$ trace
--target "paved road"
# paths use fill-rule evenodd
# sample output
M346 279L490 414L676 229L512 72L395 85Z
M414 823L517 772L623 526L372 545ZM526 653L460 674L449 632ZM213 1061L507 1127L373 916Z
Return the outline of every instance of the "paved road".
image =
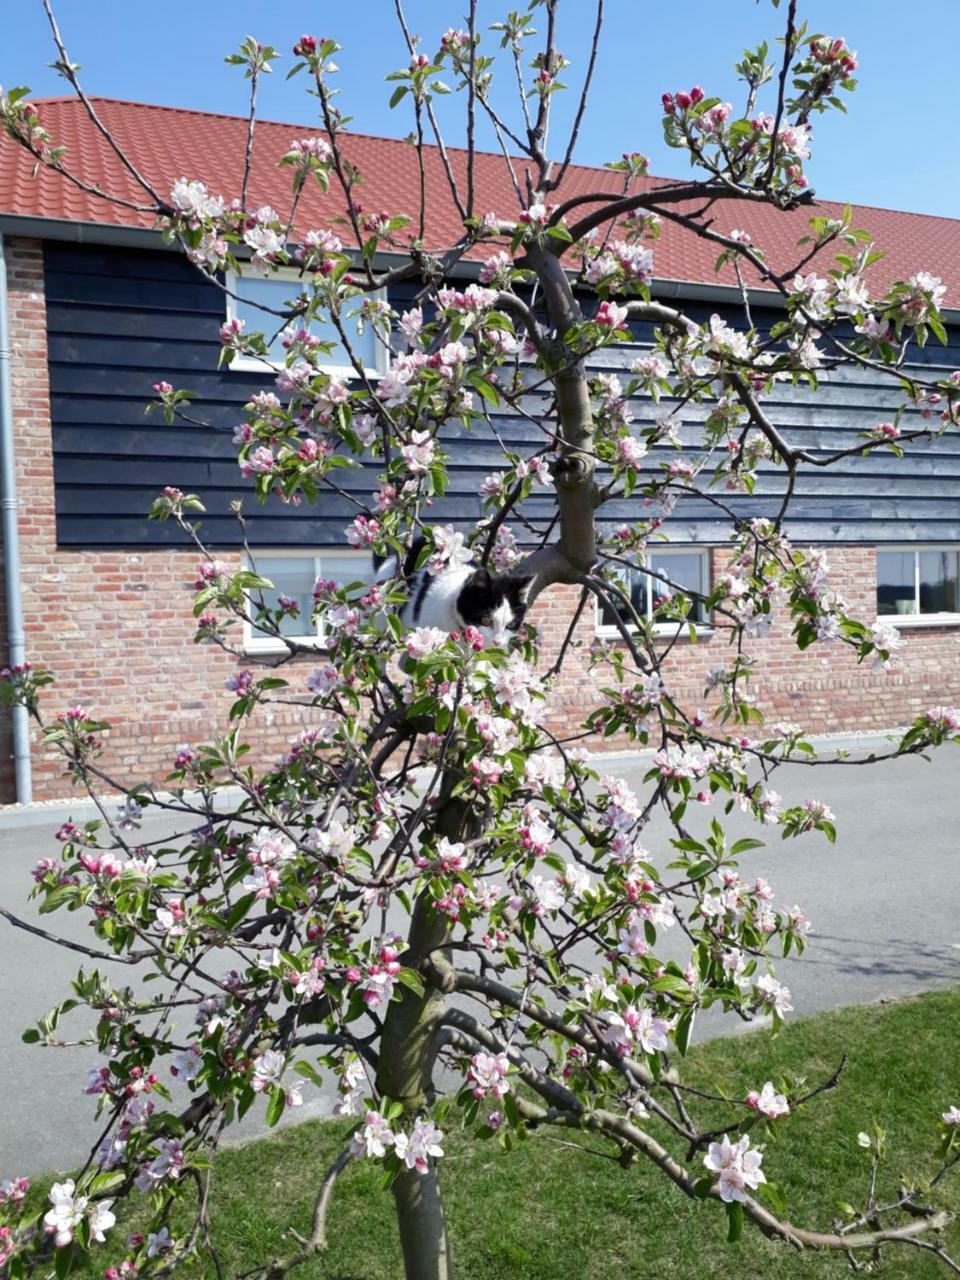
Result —
M815 932L805 957L780 964L778 972L792 990L796 1017L822 1010L949 985L960 979L960 751L952 747L937 754L931 764L913 758L863 767L841 766L814 770L794 765L778 774L777 787L791 803L813 795L826 801L838 815L841 833L835 847L817 833L785 844L768 828L769 844L742 859L743 874L766 876L784 904L800 903L813 921ZM64 996L82 958L15 929L0 918L0 1177L67 1167L85 1154L95 1137L92 1102L77 1087L97 1056L88 1050L54 1050L22 1045L19 1033ZM38 919L24 903L30 885L29 870L38 858L54 852L53 833L66 815L58 811L46 819L15 826L0 824L0 902ZM42 918L42 923L83 940L90 932L78 918L57 914ZM647 765L638 759L612 762L610 768L638 784ZM667 829L655 826L646 842L652 852L663 848ZM316 1096L297 1115L323 1114L329 1102ZM731 825L762 836L756 825L731 819ZM709 810L690 817L690 825L709 821ZM713 1022L699 1029L702 1036L721 1029Z

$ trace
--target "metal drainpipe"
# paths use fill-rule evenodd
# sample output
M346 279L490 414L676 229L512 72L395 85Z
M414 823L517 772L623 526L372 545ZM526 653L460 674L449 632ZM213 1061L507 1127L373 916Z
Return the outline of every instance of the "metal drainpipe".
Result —
M19 542L12 390L10 367L12 358L8 312L7 272L4 237L0 231L0 505L2 509L2 532L9 660L11 667L25 662L25 638L22 603L20 546ZM13 707L12 725L17 803L28 804L32 799L32 787L28 711L23 705Z

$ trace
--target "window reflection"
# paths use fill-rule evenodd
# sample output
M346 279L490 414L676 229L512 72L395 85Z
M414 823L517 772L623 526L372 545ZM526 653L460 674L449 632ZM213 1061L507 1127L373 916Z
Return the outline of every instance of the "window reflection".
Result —
M877 551L877 608L880 615L921 615L952 614L960 612L960 553L954 548L925 548L905 551Z
M883 552L877 554L877 594L879 615L916 613L915 584L915 552Z
M265 306L277 311L285 310L300 292L300 281L286 277L244 275L234 279L234 307L237 318L244 321L248 332L262 332L268 344L268 356L273 363L283 364L286 354L282 343L283 333L277 332L282 323L281 317L261 309ZM365 369L377 369L378 354L376 338L372 324L361 325L359 317L344 317L344 326L348 333L352 351L362 362ZM320 362L326 366L353 370L351 360L332 321L325 314L311 320L308 326L310 333L322 341L334 344L332 351Z
M633 570L617 567L616 574L617 587L628 596L637 616L646 621L651 621L656 610L677 596L689 591L698 595L705 594L705 556L700 552L658 551L650 555L649 568L644 570ZM616 615L629 625L635 625L634 617L625 604L602 603L598 609L598 625L602 628L616 627ZM693 598L687 618L701 623L704 618L702 602Z

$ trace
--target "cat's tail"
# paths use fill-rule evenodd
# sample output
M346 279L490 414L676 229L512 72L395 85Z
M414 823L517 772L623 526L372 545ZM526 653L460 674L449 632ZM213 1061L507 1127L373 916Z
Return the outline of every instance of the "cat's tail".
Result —
M403 561L403 577L409 583L416 574L417 561L427 541L423 535L419 535L411 544L407 551ZM383 581L392 577L396 576L398 557L394 554L386 555L379 553L373 553L373 566L376 581Z
M426 536L418 535L412 542L408 550L404 561L403 570L404 578L409 582L415 575L420 554L427 543Z

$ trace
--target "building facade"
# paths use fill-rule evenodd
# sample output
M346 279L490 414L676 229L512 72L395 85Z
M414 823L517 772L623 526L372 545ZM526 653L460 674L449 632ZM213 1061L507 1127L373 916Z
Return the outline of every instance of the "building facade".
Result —
M105 767L131 784L164 778L179 747L205 740L224 722L230 699L224 684L239 666L269 658L269 641L246 634L240 660L210 645L193 645L192 603L197 557L172 525L147 521L148 506L166 484L199 494L207 507L202 536L219 557L238 567L244 551L230 503L247 492L248 533L260 567L286 594L307 595L317 573L353 581L371 572L368 557L347 547L343 530L355 511L333 495L311 508L254 503L237 467L232 432L251 393L272 386L271 374L239 366L218 370L219 328L234 302L144 228L135 237L113 224L81 224L4 206L0 187L0 228L5 234L24 625L29 660L54 671L56 707L80 703L111 723ZM798 653L784 621L751 646L758 663L753 695L768 719L798 721L811 733L872 731L900 727L932 704L958 702L960 688L960 438L915 443L902 461L884 451L802 476L787 527L795 545L827 547L834 585L856 616L894 621L907 641L890 673L857 666L848 648L821 643ZM892 415L896 389L889 381L861 372L824 381L816 395L784 385L766 403L789 439L815 449L852 447L861 432ZM729 519L708 504L686 500L665 527L664 566L675 580L707 590L726 569ZM471 523L481 515L479 482L499 465L498 450L455 429L444 444L453 461L450 490L432 509L433 520ZM585 609L577 628L574 648L551 700L551 725L558 732L576 734L595 700L585 654L597 636L612 635L608 621ZM671 645L666 674L679 701L704 706L708 672L727 658L727 635L704 620L695 644L684 638ZM266 764L311 718L307 706L260 711L252 759ZM576 588L557 587L542 595L531 617L545 635L547 658L565 635L579 598ZM665 281L653 290L679 300L697 318L734 311L733 294L704 281ZM198 393L191 409L210 426L169 425L143 411L159 379ZM32 746L34 800L71 794L58 762ZM949 344L914 353L928 375L940 377L960 367L960 326L950 324ZM783 478L761 472L757 495L728 498L738 515L770 514ZM596 354L596 370L626 369L651 336L639 326L631 343ZM540 445L534 427L506 414L497 426L513 448ZM9 724L0 737L0 803L15 800ZM754 297L753 321L762 331L781 317L770 298ZM348 474L358 496L376 487L374 467ZM635 514L635 505L611 503L602 516L616 525ZM303 683L313 664L308 655L293 662L292 684ZM639 608L649 608L652 582L631 584ZM632 407L637 422L649 421L655 407L639 399ZM585 743L602 751L625 745L615 738ZM695 412L682 427L692 444L698 431ZM399 290L388 301L401 310L410 298Z

